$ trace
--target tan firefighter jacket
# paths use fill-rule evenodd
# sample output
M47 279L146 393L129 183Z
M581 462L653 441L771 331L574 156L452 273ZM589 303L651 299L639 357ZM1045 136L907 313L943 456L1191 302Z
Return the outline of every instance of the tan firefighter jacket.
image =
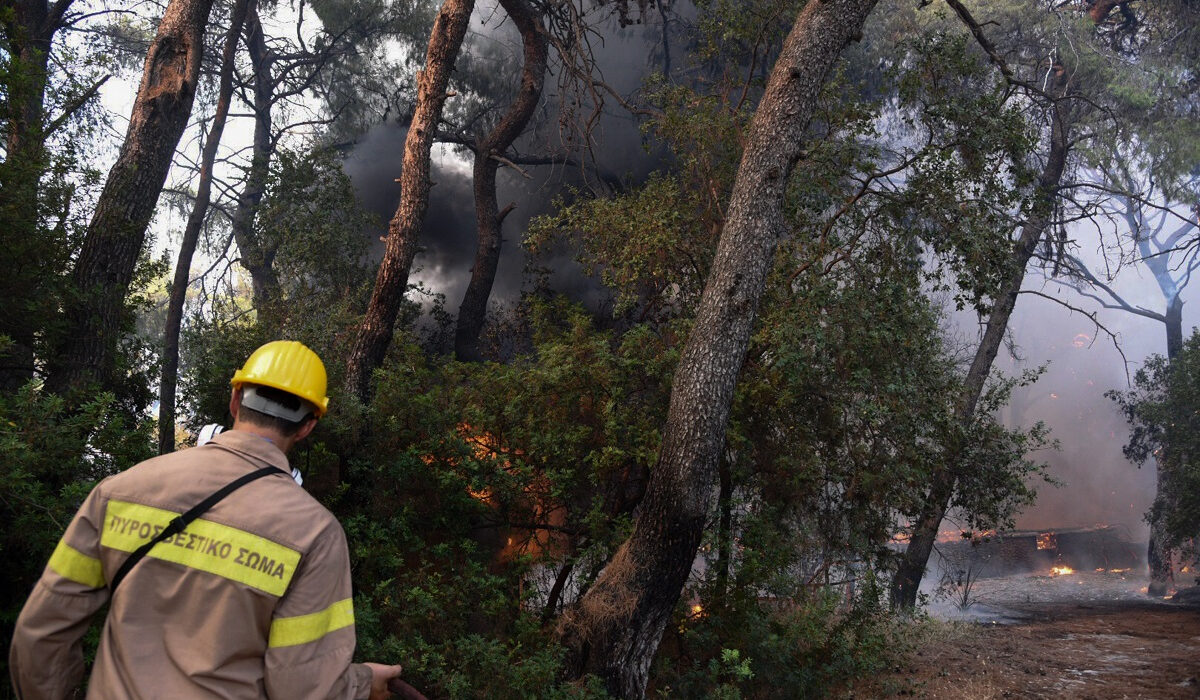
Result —
M346 536L333 516L286 474L272 474L238 488L179 534L156 545L126 576L112 599L87 690L87 698L367 698L370 690L370 669L350 662L356 645ZM236 478L270 464L288 472L287 458L271 442L244 431L227 431L206 445L151 459L99 483L87 498L64 534L19 618L10 652L11 677L19 698L69 698L83 678L81 639L94 613L110 600L107 585L127 556L177 516Z

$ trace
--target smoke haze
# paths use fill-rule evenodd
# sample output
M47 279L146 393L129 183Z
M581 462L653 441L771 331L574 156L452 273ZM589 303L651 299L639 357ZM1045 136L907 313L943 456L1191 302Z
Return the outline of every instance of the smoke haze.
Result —
M1111 389L1126 390L1126 367L1110 339L1082 314L1029 294L1020 298L1009 330L1021 360L1002 350L993 370L1010 376L1045 364L1048 370L1034 386L1017 390L1002 419L1011 426L1028 426L1039 420L1050 426L1062 449L1032 456L1050 464L1049 474L1063 486L1040 485L1038 502L1017 518L1019 529L1050 529L1111 524L1126 527L1131 539L1144 540L1148 529L1142 518L1155 494L1154 464L1135 467L1121 454L1129 429L1114 403L1102 394ZM445 296L448 311L456 312L469 279L476 246L470 158L443 148L435 150L432 177L434 183L412 279ZM500 207L514 201L518 205L503 223L504 243L490 307L514 302L520 295L525 257L520 240L531 218L550 211L552 200L569 186L583 183L576 169L560 166L529 167L530 180L504 167L497 178ZM381 237L397 205L405 128L390 122L368 132L350 153L345 166L365 206L381 220L373 232L376 258L382 255ZM638 127L629 117L606 115L596 131L598 166L633 183L644 179L662 160L645 152ZM598 56L605 79L626 95L637 87L653 54L648 37L659 31L645 27L620 30L613 23ZM1117 334L1131 374L1149 354L1166 352L1163 324L1123 312L1100 310L1100 322ZM585 278L566 250L542 262L554 271L552 286L595 309L607 295L595 281ZM1038 282L1032 272L1025 286L1091 312L1098 306L1069 288ZM1161 310L1163 301L1152 280L1131 278L1126 281L1130 302ZM558 136L538 133L523 141L524 152L545 152ZM976 319L957 319L965 336L976 342ZM1187 336L1195 319L1188 304L1184 310L1184 331ZM544 104L560 104L550 78Z

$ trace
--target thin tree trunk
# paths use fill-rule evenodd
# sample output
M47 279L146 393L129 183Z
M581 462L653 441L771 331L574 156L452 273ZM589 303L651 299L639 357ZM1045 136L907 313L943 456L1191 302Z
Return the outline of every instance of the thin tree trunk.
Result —
M266 190L271 161L275 150L275 142L272 132L274 95L276 84L273 74L276 57L266 44L263 30L256 6L252 6L247 15L245 37L253 71L253 111L255 119L251 160L244 184L231 219L231 231L239 250L241 266L250 274L254 306L261 312L273 306L280 296L278 279L273 264L277 246L274 242L262 241L255 235L254 226L259 206Z
M1039 242L1051 225L1057 191L1064 171L1069 150L1069 111L1061 103L1067 91L1067 75L1063 67L1055 65L1054 69L1055 83L1052 92L1056 100L1051 110L1050 150L1039 178L1033 211L1024 225L1009 262L1009 276L997 293L984 333L966 377L955 411L956 417L964 432L974 419L976 407L1003 339L1026 273L1026 268ZM948 451L946 463L934 472L924 506L914 524L910 540L893 579L891 596L894 607L910 608L915 605L920 583L923 576L943 519L951 503L957 482L956 470L965 466L957 464L961 449L953 447Z
M130 325L125 302L148 227L180 138L190 116L200 70L203 47L203 32L213 0L170 0L150 47L125 140L100 196L73 273L75 297L66 303L67 333L47 382L48 389L60 393L84 389L94 382L108 388L116 383L115 362L117 344Z
M1 116L6 125L5 158L0 164L0 229L0 263L5 271L0 287L0 298L5 298L6 312L0 315L0 335L7 336L11 344L7 349L0 349L0 391L10 393L34 377L34 345L38 329L46 326L41 316L49 310L39 301L55 293L47 287L57 274L54 250L39 233L39 183L46 166L45 100L50 52L53 39L72 0L61 0L52 6L44 0L18 0L12 4L10 13L0 15L10 54L8 89Z
M1168 544L1169 538L1166 533L1164 519L1160 517L1151 517L1149 521L1150 531L1147 553L1147 560L1150 578L1146 594L1157 598L1166 595L1173 582L1173 550ZM1183 347L1182 312L1183 302L1178 293L1170 299L1163 319L1167 338L1167 355L1169 365L1173 365ZM1161 453L1156 458L1156 499L1162 494L1168 471L1167 466L1173 458L1171 444L1165 444Z
M783 202L789 177L806 144L806 129L825 78L846 45L857 38L876 0L828 0L805 4L784 44L749 131L715 258L673 384L662 448L635 520L633 532L584 597L563 618L558 631L569 653L573 673L593 672L603 679L611 694L625 698L643 698L651 663L695 559L712 498L733 393L746 353L754 318L779 239L788 230Z
M486 316L487 303L494 283L502 242L501 225L511 206L500 212L497 205L496 176L499 163L493 156L502 155L525 129L541 97L548 58L547 40L543 28L526 0L499 0L501 4L520 32L525 49L520 90L509 110L493 130L477 145L474 166L474 188L478 238L478 247L470 281L461 304L456 327L455 350L458 360L475 361L480 360L479 339Z
M237 0L232 11L229 28L223 49L216 107L201 159L197 197L184 231L172 285L170 291L165 325L158 423L159 453L165 454L175 450L175 409L179 351L179 338L192 260L207 213L210 200L213 168L228 114L232 95L232 76L237 45L250 0Z
M401 180L400 202L389 225L384 258L379 268L369 304L348 357L345 384L347 393L356 396L365 403L369 398L371 374L382 365L393 335L395 322L407 288L410 269L417 250L418 238L427 207L430 187L430 151L446 98L448 82L468 26L474 0L445 0L436 18L428 46L425 67L417 77L418 91L415 113L406 138Z

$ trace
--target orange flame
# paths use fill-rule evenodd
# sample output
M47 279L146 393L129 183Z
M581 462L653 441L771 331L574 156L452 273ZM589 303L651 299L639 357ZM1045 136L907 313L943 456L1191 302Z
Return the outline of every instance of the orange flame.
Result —
M1060 566L1055 566L1050 569L1050 576L1069 575L1075 573L1074 569L1064 565L1058 565Z

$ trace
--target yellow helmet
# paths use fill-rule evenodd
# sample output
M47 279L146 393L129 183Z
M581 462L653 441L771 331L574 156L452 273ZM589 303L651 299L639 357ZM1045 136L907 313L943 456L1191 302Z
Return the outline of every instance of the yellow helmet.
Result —
M231 382L235 388L247 383L271 387L297 396L313 404L318 418L326 413L329 400L326 394L327 376L325 368L317 354L298 341L273 341L263 345L253 352L245 362L242 368L236 371Z

